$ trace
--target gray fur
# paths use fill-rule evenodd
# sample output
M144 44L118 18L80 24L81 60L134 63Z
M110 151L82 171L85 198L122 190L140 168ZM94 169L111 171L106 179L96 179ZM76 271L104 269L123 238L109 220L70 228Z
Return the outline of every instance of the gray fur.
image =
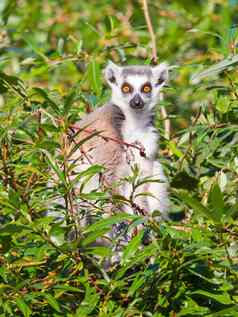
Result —
M128 76L137 76L137 75L149 77L147 78L150 79L152 75L152 71L150 66L144 66L142 65L138 66L132 65L134 66L129 66L123 67L122 72L122 76L126 78Z
M114 105L112 105L112 118L111 116L112 121L112 125L115 129L120 137L121 138L122 138L121 131L122 124L125 119L125 116L122 111L118 106Z

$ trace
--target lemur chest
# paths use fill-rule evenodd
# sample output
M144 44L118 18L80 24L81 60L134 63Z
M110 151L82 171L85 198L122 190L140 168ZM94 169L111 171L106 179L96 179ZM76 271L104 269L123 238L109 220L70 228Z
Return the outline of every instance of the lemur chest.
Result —
M136 145L136 147L130 147L129 145L130 151L132 151L135 157L135 161L139 161L140 160L144 158L142 157L139 150L140 147L145 154L145 158L150 160L155 158L157 152L158 144L158 135L155 130L156 129L152 126L144 127L139 127L129 122L125 122L122 126L121 134L124 142L134 145Z

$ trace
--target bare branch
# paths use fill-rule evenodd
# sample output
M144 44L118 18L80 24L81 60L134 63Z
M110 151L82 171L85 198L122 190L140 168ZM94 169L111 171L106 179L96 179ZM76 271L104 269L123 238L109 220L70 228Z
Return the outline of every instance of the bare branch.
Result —
M99 137L105 140L106 141L112 141L119 144L123 145L128 148L130 147L134 148L138 150L141 156L146 157L145 149L140 145L130 143L126 142L121 139L111 137L107 136L105 136L102 134L98 134L97 137ZM69 126L77 131L83 131L89 134L93 134L93 133L97 132L97 130L88 128L83 128L79 125L75 124L71 124L73 125Z
M148 5L147 0L142 0L142 10L143 8L144 15L146 22L149 34L150 34L152 50L152 62L153 64L157 64L158 57L157 52L156 41L156 37L153 28L151 20L149 13Z
M154 31L149 13L148 5L147 0L141 0L142 8L146 22L148 31L150 35L151 41L152 52L152 56L151 60L154 65L156 65L158 60L157 48L156 43L156 37ZM171 127L170 120L168 119L168 115L166 110L164 106L162 104L161 109L161 116L164 121L165 138L168 139L170 139L170 135ZM161 92L160 97L160 101L164 100L163 99L163 95Z
M171 123L169 117L168 119L168 115L166 109L162 104L160 108L161 114L161 116L164 121L164 129L165 137L168 141L170 139L171 133ZM160 96L160 101L163 101L164 99L163 93L161 91Z

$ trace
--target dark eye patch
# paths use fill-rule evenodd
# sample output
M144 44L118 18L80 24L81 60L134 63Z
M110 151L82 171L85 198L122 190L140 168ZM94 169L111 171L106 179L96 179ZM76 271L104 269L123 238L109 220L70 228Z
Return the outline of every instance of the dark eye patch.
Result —
M156 86L161 85L166 81L166 72L162 72L160 75L160 76L157 81Z
M110 82L112 83L116 83L116 79L115 76L112 75L109 79Z
M133 88L130 84L125 82L121 87L122 92L125 94L132 93L133 92Z
M159 78L157 82L157 85L159 85L163 84L164 80L165 82L164 78Z
M152 89L152 85L148 82L146 83L141 87L141 92L143 93L147 93L145 94L151 93Z

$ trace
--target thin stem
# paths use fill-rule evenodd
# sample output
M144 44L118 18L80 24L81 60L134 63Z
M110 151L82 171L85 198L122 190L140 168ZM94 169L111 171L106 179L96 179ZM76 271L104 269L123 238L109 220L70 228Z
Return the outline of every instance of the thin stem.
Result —
M152 52L151 53L151 58L152 64L156 65L158 61L158 56L156 42L156 38L150 16L148 7L148 3L147 0L143 0L141 1L142 5L142 8L147 26L151 41ZM170 139L171 131L171 127L170 120L168 117L167 111L163 105L160 107L161 115L161 116L164 121L165 138L169 140ZM163 95L164 94L160 93L160 101L164 100L163 99Z
M151 20L149 13L148 5L147 0L142 0L142 10L143 8L144 15L146 22L149 34L150 34L152 50L152 62L153 64L157 64L158 57L156 43L156 37L153 28Z
M145 156L144 148L141 146L126 142L121 139L111 137L107 136L103 136L102 134L99 134L96 136L100 137L106 141L112 141L119 144L124 145L129 148L130 147L137 149L140 153L141 156ZM71 126L73 129L77 129L85 132L89 134L91 134L96 132L98 131L94 129L84 128L81 127L76 124L71 125Z
M171 123L169 117L168 119L168 114L165 107L163 106L160 107L161 115L161 116L164 121L164 132L165 130L164 134L166 139L169 140L170 140L171 132ZM163 101L164 97L162 91L160 94L160 101Z

